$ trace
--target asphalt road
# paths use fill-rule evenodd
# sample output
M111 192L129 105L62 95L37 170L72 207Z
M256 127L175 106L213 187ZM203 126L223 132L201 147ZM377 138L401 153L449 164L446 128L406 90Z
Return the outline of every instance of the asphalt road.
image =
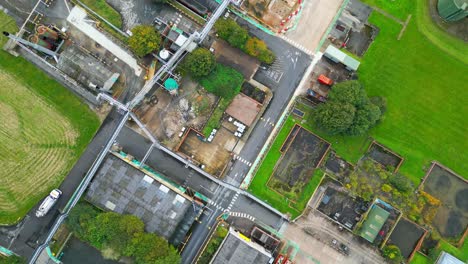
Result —
M195 171L187 167L179 161L155 147L145 163L151 167L156 171L160 173L184 187L188 187L206 196L211 200L197 223L192 227L192 234L182 253L183 263L192 263L206 240L209 236L216 223L216 218L226 211L247 213L258 221L278 230L283 222L280 216L277 215L250 198L221 186ZM138 160L142 160L151 145L151 142L128 127L124 127L116 141L122 146L124 152L131 154Z
M248 27L250 33L255 36L265 41L269 48L276 54L277 58L273 65L264 69L259 69L254 76L255 80L272 89L273 97L261 120L257 124L246 143L239 156L248 162L253 163L272 131L281 114L287 105L312 60L310 56L291 45L282 39L268 34L258 29L242 19L238 19L237 22L242 25ZM246 175L250 168L244 163L237 160L226 177L226 182L239 186Z

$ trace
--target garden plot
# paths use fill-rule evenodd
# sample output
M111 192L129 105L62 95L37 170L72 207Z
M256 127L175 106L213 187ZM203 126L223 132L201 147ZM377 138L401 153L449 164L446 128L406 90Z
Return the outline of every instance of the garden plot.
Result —
M356 168L349 176L349 180L345 185L354 195L362 197L365 200L370 200L377 197L387 203L390 203L400 210L411 220L421 224L430 224L432 221L438 209L440 202L428 193L421 191L415 195L415 189L412 183L406 176L396 173L392 173L386 170L379 164L369 158L364 158L357 164Z
M442 203L433 221L433 225L435 226L442 236L449 238L456 238L462 235L468 224L468 185L467 181L435 162L429 171L423 184L424 191L438 198Z
M270 187L284 195L296 200L302 192L304 187L309 181L315 169L320 164L327 152L330 146L330 144L317 136L296 124L292 131L296 130L294 138L278 162L274 171L268 183Z
M260 89L247 82L244 82L241 88L241 92L255 100L261 104L263 104L265 100L266 96L266 93Z
M333 150L325 163L325 169L342 180L348 177L350 173L354 170L354 166L350 163L338 156L336 154Z
M403 161L403 158L398 155L385 147L374 141L370 146L368 152L368 156L386 168L393 168L392 171L397 171L399 167L400 167Z
M389 239L387 243L393 244L397 246L400 250L403 256L407 259L409 258L415 249L418 243L425 233L424 229L418 225L408 220L401 218L400 220L391 234Z
M368 208L369 203L359 200L359 201L350 196L346 193L339 191L332 187L328 187L325 192L317 208L317 210L321 212L342 225L351 230L355 228L357 223L360 221L362 215Z

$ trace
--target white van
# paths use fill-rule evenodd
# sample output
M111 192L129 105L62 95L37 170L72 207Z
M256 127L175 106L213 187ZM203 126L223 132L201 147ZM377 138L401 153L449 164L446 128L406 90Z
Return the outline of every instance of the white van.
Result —
M42 217L45 216L57 201L62 194L62 193L59 189L55 189L50 192L50 193L44 200L39 207L36 212L36 216L38 217Z

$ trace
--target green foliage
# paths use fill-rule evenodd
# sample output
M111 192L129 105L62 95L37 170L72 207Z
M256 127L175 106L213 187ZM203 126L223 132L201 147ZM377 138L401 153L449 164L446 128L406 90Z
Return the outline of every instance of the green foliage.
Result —
M231 100L236 95L240 92L241 86L244 79L241 73L230 67L221 64L217 64L213 71L207 76L200 79L200 84L208 91L214 94L227 100Z
M197 262L199 264L208 264L211 260L214 255L221 244L223 240L226 236L228 232L227 228L221 225L218 225L216 231L211 238L208 243L205 249L200 257Z
M414 188L413 187L412 182L406 177L400 174L398 174L391 176L389 179L389 183L394 187L400 191L402 193L408 193L412 192Z
M383 191L387 193L391 191L392 191L392 187L391 186L387 184L383 184L381 188L382 190Z
M15 255L9 256L11 257L6 257L0 254L0 264L23 264L27 263L25 259L19 256Z
M265 63L270 64L275 60L275 56L272 51L268 49L267 45L261 40L255 37L249 37L247 30L240 26L232 19L228 18L229 19L219 19L215 24L215 29L217 33L220 38L225 40L231 45L242 50L248 54L259 59L260 61Z
M335 84L332 88L328 96L330 101L350 104L357 108L362 106L368 103L368 99L365 91L363 87L360 82L356 80L347 81Z
M244 49L244 47L249 37L247 30L239 26L238 26L234 28L233 29L227 39L228 43L234 47L241 48L239 49Z
M221 98L218 104L211 115L206 124L203 130L203 134L207 137L208 137L213 129L217 129L219 128L221 124L221 120L225 111L229 105L231 101L223 98Z
M333 102L331 101L325 104L320 104L316 109L316 124L321 128L331 134L340 134L345 133L352 124L355 118L356 110L353 106L347 103Z
M379 96L374 96L369 98L371 103L377 106L379 109L382 115L387 111L387 101L385 97Z
M158 32L156 32L154 28L150 25L137 25L131 30L133 35L129 37L128 44L129 46L136 55L141 57L146 55L159 48L161 43L161 37Z
M245 45L244 51L248 54L254 57L256 57L261 61L265 63L270 64L274 62L275 56L268 48L265 42L255 37L250 37L247 41Z
M94 11L112 24L118 28L122 28L122 20L121 16L118 11L117 11L104 0L81 0L82 3Z
M381 112L378 106L373 104L367 97L365 90L358 81L348 81L334 85L329 95L329 102L317 106L317 113L315 117L316 124L321 128L331 134L337 134L360 135L364 134L381 118Z
M130 243L125 252L127 255L135 257L136 263L140 264L153 263L180 263L180 257L175 249L171 246L162 238L152 233L140 233L142 232L136 234L131 240ZM170 260L173 262L166 262Z
M397 246L393 245L388 245L383 248L382 254L390 263L399 264L403 259L403 257L400 250Z
M101 250L106 257L113 259L117 259L123 256L135 257L136 263L180 263L180 257L175 249L171 246L162 238L152 233L144 233L144 224L138 217L131 215L122 215L112 212L105 212L99 211L87 203L79 203L71 212L67 220L68 227L81 239L89 243L93 246Z
M219 37L227 41L232 32L240 27L233 19L227 18L229 19L218 19L215 24L214 27Z
M87 203L78 203L72 210L67 218L67 222L66 222L68 226L74 233L78 238L83 239L87 235L87 231L89 227L89 223L100 213L96 208L91 205Z
M200 77L207 76L214 68L216 64L214 56L210 51L204 48L198 48L191 53L187 55L182 66L194 77Z

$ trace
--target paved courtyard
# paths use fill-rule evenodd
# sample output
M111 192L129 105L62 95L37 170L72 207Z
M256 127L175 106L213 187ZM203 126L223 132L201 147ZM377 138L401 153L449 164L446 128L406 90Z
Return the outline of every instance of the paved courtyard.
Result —
M307 51L310 55L316 50L322 37L332 22L335 16L342 4L344 0L303 0L303 7L296 28L285 33L284 37L294 44L296 47L300 47L303 51ZM309 32L306 34L303 32Z
M385 263L379 252L368 243L361 238L345 230L339 230L338 226L328 219L321 213L310 207L315 207L324 191L324 188L320 187L315 194L309 204L309 206L303 216L293 223L288 224L282 233L284 239L288 240L293 244L297 251L294 260L297 263L315 263L326 264L343 263L372 264ZM349 249L349 255L344 255L331 245L334 238L340 243L345 244Z

